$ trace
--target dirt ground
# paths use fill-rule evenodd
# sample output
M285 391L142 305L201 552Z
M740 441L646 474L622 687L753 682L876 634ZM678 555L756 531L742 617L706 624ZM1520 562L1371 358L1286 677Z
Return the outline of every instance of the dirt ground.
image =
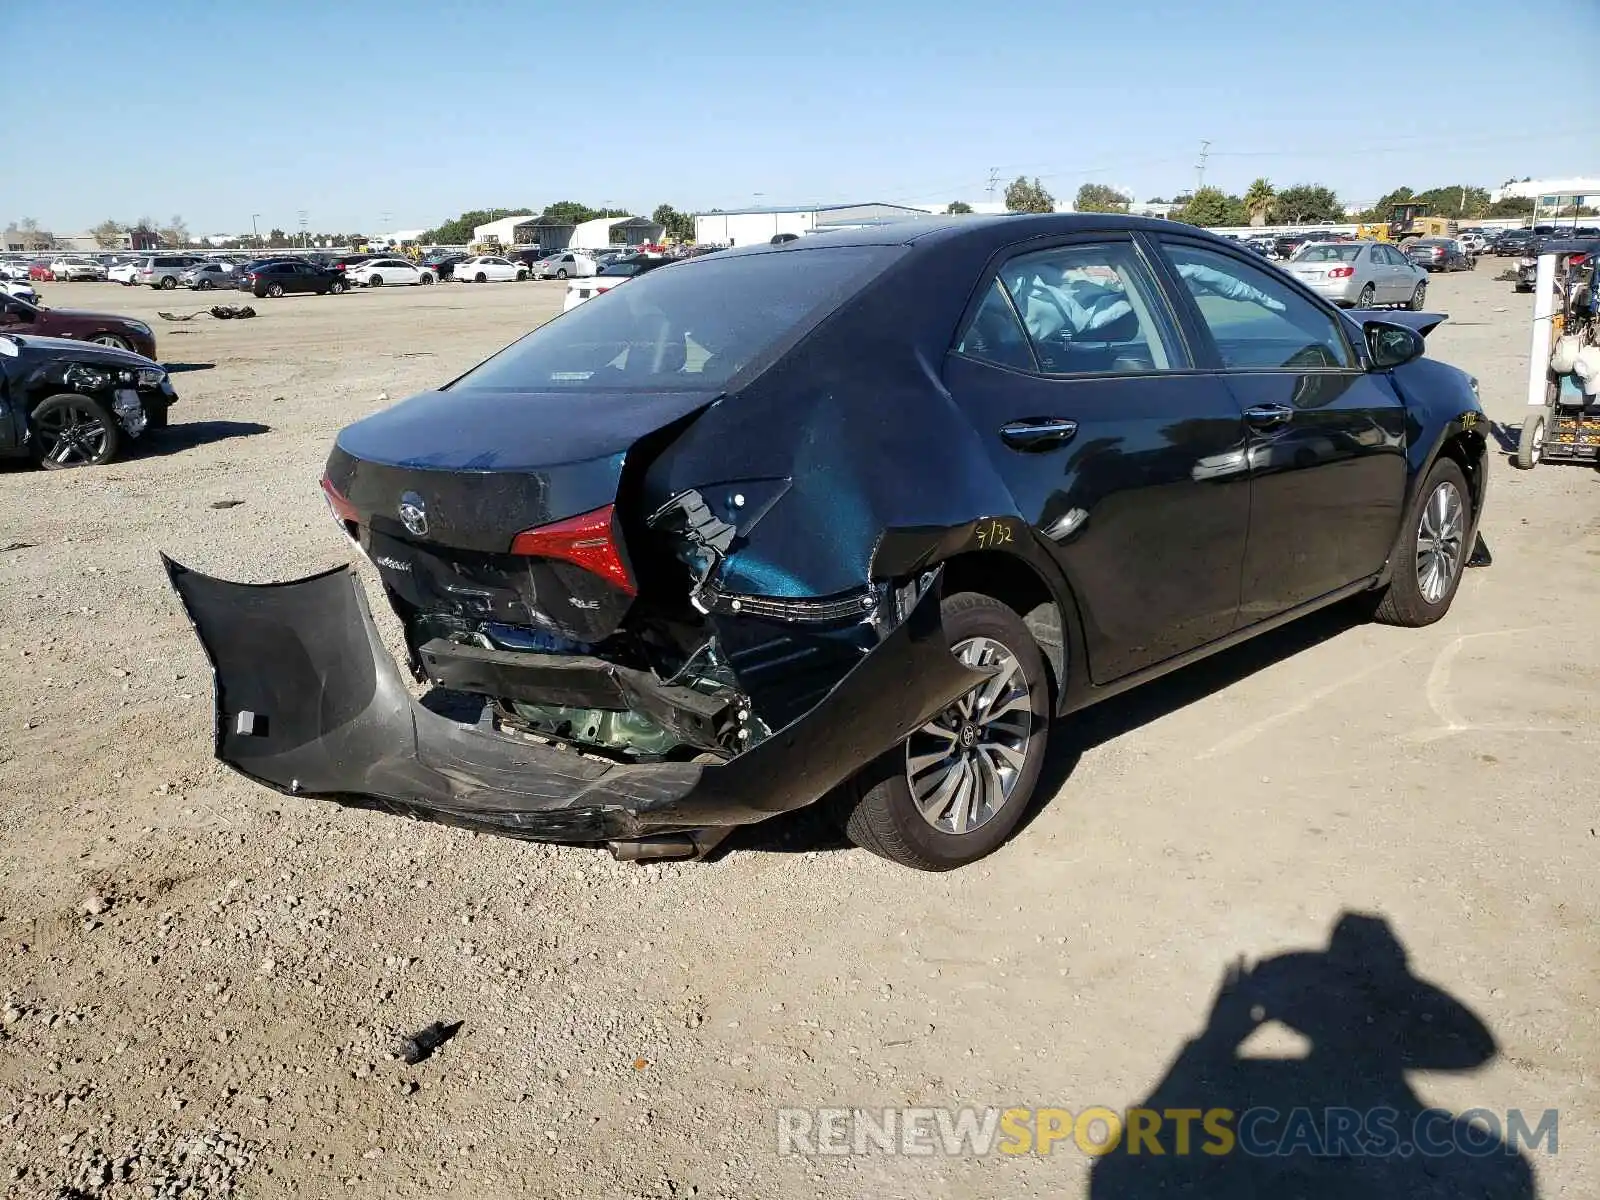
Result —
M561 284L446 286L257 302L257 321L166 324L155 312L201 308L203 297L95 284L50 284L46 303L126 312L152 321L181 398L168 434L104 469L55 473L0 467L0 1005L0 1192L6 1196L587 1195L606 1197L1151 1196L1155 1176L1105 1170L1067 1141L1050 1156L779 1155L777 1108L998 1105L1123 1108L1181 1093L1201 1106L1243 1107L1256 1084L1238 1072L1212 999L1230 966L1306 951L1273 966L1305 1003L1265 1009L1277 1097L1298 1105L1350 1104L1374 1095L1462 1110L1559 1110L1559 1153L1526 1152L1534 1191L1439 1186L1441 1195L1600 1196L1600 816L1596 812L1600 643L1586 635L1600 606L1600 472L1554 465L1520 474L1497 452L1484 527L1495 565L1469 573L1448 619L1420 632L1365 625L1343 610L1308 620L1057 726L1040 809L1010 845L985 863L944 877L914 874L847 847L812 812L751 832L712 862L634 867L589 850L543 848L282 797L232 775L211 760L209 671L159 567L158 550L211 573L258 581L294 578L352 558L316 486L332 437L349 421L456 374L558 310ZM1522 414L1530 302L1480 270L1433 280L1432 306L1452 314L1429 351L1477 374L1488 410L1512 440ZM1393 951L1395 979L1426 979L1483 1022L1496 1046L1428 1053L1422 1016L1385 994L1319 1007L1315 1001L1347 935ZM396 1038L437 1021L464 1023L456 1037L414 1067L392 1058ZM1221 1038L1229 1069L1207 1074L1196 1055ZM1340 1018L1379 1032L1340 1040Z

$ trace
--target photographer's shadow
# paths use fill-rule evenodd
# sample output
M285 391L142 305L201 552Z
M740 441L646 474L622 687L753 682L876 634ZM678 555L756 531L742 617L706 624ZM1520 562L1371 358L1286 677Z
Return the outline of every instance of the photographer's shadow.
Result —
M1404 948L1383 918L1345 912L1335 924L1327 949L1286 954L1225 973L1204 1032L1187 1044L1141 1107L1159 1115L1175 1109L1195 1110L1188 1154L1177 1154L1174 1124L1166 1117L1157 1131L1162 1155L1124 1135L1117 1148L1097 1161L1091 1175L1090 1200L1197 1197L1234 1200L1530 1200L1537 1195L1532 1168L1520 1151L1504 1139L1504 1112L1479 1124L1424 1105L1406 1080L1406 1070L1470 1070L1491 1061L1497 1052L1492 1034L1472 1011L1442 990L1411 975ZM1233 1146L1203 1130L1200 1113L1232 1109ZM1280 1045L1297 1035L1310 1045L1300 1057L1286 1056ZM1280 1038L1277 1057L1245 1043L1270 1040ZM1275 1021L1293 1032L1265 1028Z

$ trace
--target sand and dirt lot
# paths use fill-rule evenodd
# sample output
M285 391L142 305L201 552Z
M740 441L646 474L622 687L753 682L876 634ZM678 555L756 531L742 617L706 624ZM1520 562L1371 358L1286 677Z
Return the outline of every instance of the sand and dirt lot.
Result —
M206 572L255 581L295 578L352 558L318 491L318 474L338 428L402 396L448 379L560 309L561 284L454 285L256 302L256 321L167 324L155 312L200 309L209 298L97 284L43 284L47 303L121 311L151 321L181 397L167 433L101 470L0 469L0 1195L11 1197L545 1195L619 1197L1146 1197L1207 1163L1093 1158L1067 1139L1050 1155L778 1154L778 1108L999 1105L1130 1108L1149 1100L1241 1109L1265 1096L1281 1105L1559 1111L1559 1145L1422 1170L1410 1195L1600 1196L1600 639L1600 471L1552 466L1521 474L1496 451L1484 528L1495 565L1468 573L1449 618L1420 632L1365 625L1341 609L1278 632L1058 725L1038 813L993 859L947 876L913 874L843 845L813 812L750 832L710 862L633 867L593 850L531 846L272 794L212 761L208 668L159 567L158 550ZM1490 415L1514 431L1522 416L1530 301L1480 270L1432 280L1431 306L1451 313L1429 351L1478 375ZM392 1058L396 1038L436 1021L463 1022L456 1037L416 1066ZM1393 989L1340 994L1338 966L1351 949L1382 961ZM1328 1158L1326 1195L1366 1177L1364 1195L1389 1200L1382 1172ZM1247 968L1271 958L1272 1002L1234 1026L1255 1003ZM1449 995L1453 1018L1405 999L1415 978ZM1247 976L1212 1001L1241 957Z

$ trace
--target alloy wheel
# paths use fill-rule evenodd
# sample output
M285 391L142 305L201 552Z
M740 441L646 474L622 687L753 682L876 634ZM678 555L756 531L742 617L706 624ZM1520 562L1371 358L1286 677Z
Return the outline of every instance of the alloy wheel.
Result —
M1461 494L1453 482L1445 480L1435 488L1424 507L1419 521L1416 556L1416 571L1420 593L1429 604L1439 604L1448 594L1462 563L1465 531L1465 507Z
M957 658L968 667L992 670L994 674L910 736L906 743L906 777L913 800L925 821L942 832L959 835L973 832L993 818L1010 799L1027 759L1034 722L1029 684L1015 655L1003 644L986 636L963 640L952 648Z
M91 463L105 451L109 432L102 418L89 403L67 402L53 407L36 418L34 424L34 437L39 440L41 456L60 466L82 465Z
M126 350L130 349L127 343L119 337L109 334L102 334L89 339L92 343L121 350Z

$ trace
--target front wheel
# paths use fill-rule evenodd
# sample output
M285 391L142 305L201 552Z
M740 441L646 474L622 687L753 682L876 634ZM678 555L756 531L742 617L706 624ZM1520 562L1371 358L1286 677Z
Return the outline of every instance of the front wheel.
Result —
M515 278L517 282L527 281L529 277L528 271L518 271Z
M1449 611L1471 549L1467 536L1472 526L1470 493L1465 475L1454 459L1440 458L1429 471L1394 555L1391 579L1377 607L1375 617L1380 623L1419 628L1437 621Z
M102 403L90 397L77 394L58 394L43 401L32 413L32 452L35 459L45 469L55 470L102 465L114 457L120 445L120 431L113 415Z
M435 280L432 274L424 273L420 275L419 283L423 286L429 286L434 284Z
M1408 306L1411 311L1422 311L1425 303L1427 285L1426 281L1422 281L1417 284Z
M943 871L966 865L995 851L1013 831L1030 803L1046 751L1049 720L1049 689L1043 657L1020 617L1009 607L986 595L968 592L944 598L941 608L943 627L953 652L967 666L990 673L986 679L841 788L846 836L857 845L900 864L920 870Z
M1548 410L1542 409L1535 413L1531 412L1525 417L1519 436L1518 446L1512 460L1515 467L1525 470L1531 470L1541 462L1546 431Z

